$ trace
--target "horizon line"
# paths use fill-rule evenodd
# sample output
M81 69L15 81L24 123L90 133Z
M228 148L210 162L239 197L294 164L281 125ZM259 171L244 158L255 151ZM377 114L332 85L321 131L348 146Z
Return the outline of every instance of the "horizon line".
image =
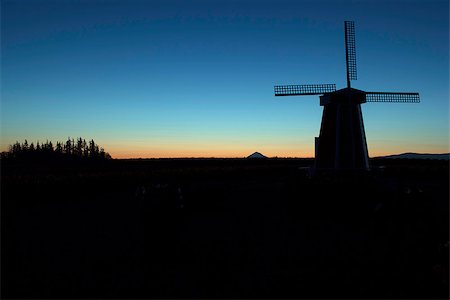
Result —
M241 156L229 157L225 157L211 156L209 157L203 156L191 157L124 157L116 158L112 157L112 159L117 160L133 160L146 159L151 160L151 159L155 160L162 159L160 160L169 159L226 159L250 159L254 160L265 159L315 159L315 157L313 156L302 157L296 156L269 156L262 158L250 158L247 156L243 157ZM405 152L401 152L403 153L398 153L382 155L373 156L369 157L370 159L375 158L382 158L387 157L407 154L426 155L450 155L450 152L438 153L433 153Z

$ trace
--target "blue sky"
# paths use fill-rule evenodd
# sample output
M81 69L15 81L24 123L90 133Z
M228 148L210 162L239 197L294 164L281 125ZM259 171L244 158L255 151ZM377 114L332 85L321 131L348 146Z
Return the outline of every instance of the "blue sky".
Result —
M370 156L406 152L422 152L441 153L449 151L449 1L218 1L36 1L1 1L1 151L14 141L60 140L80 136L95 140L115 157L245 156L255 151L271 156L312 157L314 152L314 137L319 134L322 109L317 96L299 97L273 97L273 84L336 83L338 88L346 86L343 21L355 20L358 80L351 83L353 87L367 91L408 91L421 93L421 104L395 104L367 103L362 106Z

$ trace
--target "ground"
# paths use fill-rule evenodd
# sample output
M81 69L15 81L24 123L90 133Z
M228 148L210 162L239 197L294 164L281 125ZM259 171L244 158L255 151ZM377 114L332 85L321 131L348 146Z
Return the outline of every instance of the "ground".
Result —
M449 174L448 161L416 160L371 160L372 170L369 174L311 177L309 170L314 161L306 159L195 159L191 160L115 160L100 162L37 163L33 162L2 161L1 203L2 207L2 298L392 298L448 298L449 234Z

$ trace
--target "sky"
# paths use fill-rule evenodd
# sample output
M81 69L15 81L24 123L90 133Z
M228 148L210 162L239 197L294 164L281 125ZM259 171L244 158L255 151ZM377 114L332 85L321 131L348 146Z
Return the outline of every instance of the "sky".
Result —
M67 137L93 139L115 158L158 157L243 157L257 151L271 157L314 157L314 137L319 135L322 112L318 96L274 97L273 86L280 84L310 84L335 83L338 89L346 86L345 63L344 20L355 20L358 80L352 82L352 87L366 91L383 92L420 92L420 104L368 103L361 105L370 157L407 152L432 153L449 153L449 2L444 0L276 1L261 0L247 1L219 0L197 1L29 0L13 1L1 0L1 152L16 141L66 141Z

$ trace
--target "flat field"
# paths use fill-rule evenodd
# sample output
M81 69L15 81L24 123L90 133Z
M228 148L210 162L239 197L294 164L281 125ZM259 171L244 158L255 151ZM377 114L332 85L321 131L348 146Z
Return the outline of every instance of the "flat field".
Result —
M313 159L166 159L162 160L114 160L99 162L38 163L34 162L2 161L1 192L1 285L3 298L360 298L449 298L449 161L425 160L370 160L374 170L367 174L356 176L351 175L311 177L309 170Z

